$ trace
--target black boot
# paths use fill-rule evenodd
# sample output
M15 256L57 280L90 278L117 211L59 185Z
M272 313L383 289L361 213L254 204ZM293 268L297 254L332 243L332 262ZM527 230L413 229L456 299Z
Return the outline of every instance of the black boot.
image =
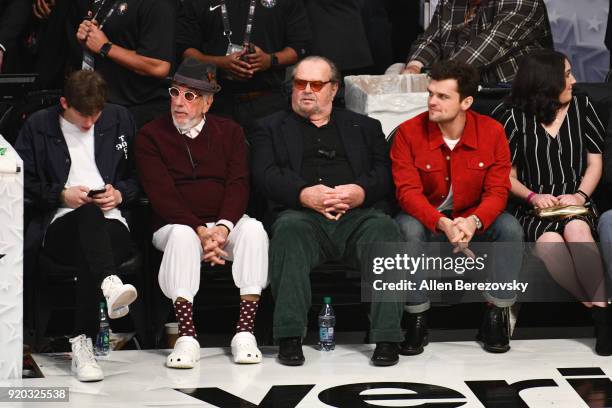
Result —
M400 349L399 353L402 355L417 355L423 352L425 347L428 343L428 326L425 312L420 313L407 313L407 328L404 341L400 345Z
M481 327L477 336L477 340L483 343L483 347L486 351L494 353L502 353L506 352L510 349L508 329L508 318L509 308L502 308L492 305L487 305L487 309L484 316Z
M608 356L612 355L612 343L611 345L612 338L611 334L612 334L609 320L607 308L595 307L595 306L591 308L591 312L594 323L596 341L595 348L596 353L601 356Z
M389 366L397 364L399 360L398 351L398 347L397 343L389 342L380 342L376 343L376 347L371 358L372 363L377 366Z
M278 358L279 362L285 365L292 366L298 366L303 364L305 360L302 349L302 341L300 337L292 337L288 338L281 338L279 341L279 347Z

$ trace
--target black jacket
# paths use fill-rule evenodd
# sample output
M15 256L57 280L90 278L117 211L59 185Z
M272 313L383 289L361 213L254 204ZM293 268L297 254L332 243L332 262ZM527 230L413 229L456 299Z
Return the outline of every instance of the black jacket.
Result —
M269 201L269 210L275 213L284 209L302 209L299 199L300 191L309 184L301 177L303 151L302 135L298 125L299 117L291 111L282 111L259 120L257 128L251 137L252 149L252 170L255 186ZM388 200L394 191L390 168L389 149L379 121L347 110L334 108L333 116L346 151L347 158L356 177L354 183L360 185L365 191L364 207L375 206L385 211L389 210Z
M34 217L27 228L25 250L29 255L33 255L41 245L45 232L61 202L60 195L68 178L71 162L69 151L60 127L59 116L62 110L58 105L37 112L28 119L21 130L15 145L16 150L23 160L24 172L24 193L26 200L31 201ZM94 128L94 148L96 164L105 184L111 184L121 192L123 200L119 207L124 217L129 221L129 212L127 208L138 198L140 190L136 177L135 164L132 147L135 134L135 128L133 120L128 110L118 105L106 104ZM127 143L127 150L123 149L121 135Z

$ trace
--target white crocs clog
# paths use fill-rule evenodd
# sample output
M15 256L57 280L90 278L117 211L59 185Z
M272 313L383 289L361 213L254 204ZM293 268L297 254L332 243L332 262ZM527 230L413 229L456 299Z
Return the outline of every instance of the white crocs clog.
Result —
M173 352L167 357L166 366L170 368L180 368L189 369L194 367L196 362L200 360L200 344L196 339L190 336L181 336L176 341Z
M233 338L231 342L231 350L233 357L235 363L242 364L254 364L262 362L262 354L258 348L255 336L249 332L238 332Z

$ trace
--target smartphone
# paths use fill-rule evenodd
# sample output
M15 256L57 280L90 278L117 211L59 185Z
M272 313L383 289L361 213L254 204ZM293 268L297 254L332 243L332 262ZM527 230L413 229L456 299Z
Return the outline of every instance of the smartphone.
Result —
M255 49L254 44L250 43L246 44L245 43L244 49L246 49L246 52L239 59L245 62L249 62L247 61L248 59L246 55L255 53Z
M100 194L105 192L107 190L104 188L101 188L97 189L93 189L89 190L89 191L87 195L88 197L93 198L95 195Z

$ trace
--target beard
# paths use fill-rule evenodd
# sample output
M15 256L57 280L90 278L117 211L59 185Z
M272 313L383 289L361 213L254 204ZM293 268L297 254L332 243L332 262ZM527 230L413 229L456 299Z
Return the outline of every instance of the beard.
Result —
M199 117L197 117L180 121L183 123L179 123L179 122L175 117L173 113L172 116L172 120L174 125L180 132L184 132L189 130L198 125L203 118L203 116Z

